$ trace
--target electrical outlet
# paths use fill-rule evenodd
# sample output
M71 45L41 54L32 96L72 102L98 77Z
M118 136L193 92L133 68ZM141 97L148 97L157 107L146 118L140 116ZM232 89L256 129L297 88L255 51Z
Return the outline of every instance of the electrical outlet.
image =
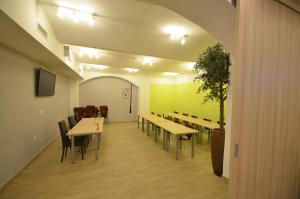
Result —
M35 141L37 140L37 136L35 134L33 137L34 142Z

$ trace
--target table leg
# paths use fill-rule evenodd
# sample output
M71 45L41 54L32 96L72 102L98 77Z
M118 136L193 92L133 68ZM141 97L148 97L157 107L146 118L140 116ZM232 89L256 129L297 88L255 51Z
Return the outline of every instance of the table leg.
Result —
M71 162L73 165L74 161L74 156L75 154L74 155L75 147L75 142L74 144L75 140L74 136L71 136Z
M180 136L176 135L176 160L178 160L179 154L179 137Z
M144 133L144 118L142 116L142 130Z
M167 148L165 147L166 145L166 132L167 131L163 130L163 149Z
M138 128L139 128L139 124L140 118L139 120L140 116L138 114L138 121L137 119L138 124Z
M191 153L192 158L194 158L194 139L195 135L193 132L191 140L192 144L191 142L192 146Z
M100 147L100 144L101 134L98 133L97 136L97 140L96 153L96 160L98 160L99 151Z
M154 137L154 142L156 142L157 138L156 140L156 135L157 127L156 126L152 126L154 127L154 132L153 139ZM153 125L154 125L154 124L153 123Z
M166 131L166 140L165 138L166 146L166 151L168 151L169 143L169 141L168 143L170 135L168 131Z
M147 135L150 136L150 131L149 133L150 129L150 123L147 119L146 124L147 122Z

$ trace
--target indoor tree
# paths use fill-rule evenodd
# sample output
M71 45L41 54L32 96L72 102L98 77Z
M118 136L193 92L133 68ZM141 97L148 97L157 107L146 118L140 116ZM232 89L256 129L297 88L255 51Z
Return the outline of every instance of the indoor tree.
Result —
M230 54L226 50L220 43L208 48L204 53L200 54L195 65L195 69L197 73L195 80L202 80L201 85L198 89L198 93L202 91L206 93L203 103L205 103L209 100L214 100L219 102L220 108L219 122L220 126L220 131L224 131L224 103L227 98L227 91L230 81L230 73L229 68L231 64L230 58Z

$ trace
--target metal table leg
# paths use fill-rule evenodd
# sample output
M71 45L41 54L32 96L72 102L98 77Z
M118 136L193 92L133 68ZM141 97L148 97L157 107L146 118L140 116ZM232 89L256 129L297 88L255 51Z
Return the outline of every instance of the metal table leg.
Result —
M144 133L144 118L142 118L142 130Z
M194 139L195 135L193 132L191 139L191 143L192 141L191 145L192 143L191 154L192 158L194 158Z
M168 142L170 138L170 134L167 130L166 133L166 137L165 142L166 146L165 144L166 147L165 148L167 152L169 147L169 142Z
M166 147L166 132L163 128L163 149L167 148Z
M180 136L176 135L176 160L178 160L179 156L179 137Z
M97 135L97 140L96 153L96 160L98 160L99 152L100 147L101 135L99 132Z
M138 121L137 119L138 124L138 128L139 128L139 124L140 118L139 120L140 116L138 114Z
M74 161L74 156L75 154L74 155L75 147L75 142L74 144L75 140L74 136L71 136L71 162L73 165Z
M150 136L150 131L149 133L150 129L150 123L147 119L146 124L147 122L147 135Z

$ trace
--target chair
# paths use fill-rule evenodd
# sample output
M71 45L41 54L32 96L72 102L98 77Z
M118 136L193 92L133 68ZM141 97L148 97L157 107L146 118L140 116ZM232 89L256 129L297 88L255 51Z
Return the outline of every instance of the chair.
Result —
M92 117L97 117L97 116L99 112L98 108L96 106L92 105L87 105L85 109L87 110L85 111L89 113L88 114Z
M189 123L187 121L183 121L183 123L185 126L189 126ZM186 113L182 113L183 116L190 116Z
M85 108L83 107L74 107L73 109L75 117L77 114L77 118L78 122L77 120L78 123L84 116Z
M67 135L68 129L65 120L62 120L58 122L59 127L61 136L62 146L62 151L61 162L63 162L63 158L66 157L68 148L71 148L71 141ZM82 161L84 158L83 154L84 152L84 141L82 137L75 137L74 144L76 146L81 146L82 157Z
M179 119L177 118L173 118L173 121L176 123L180 123ZM178 112L176 111L173 112L176 114L178 114Z
M150 113L153 115L155 115L155 113L153 112Z
M76 124L77 123L74 117L75 116L69 116L68 119L70 129L72 129Z
M158 117L162 117L162 115L161 114L157 114Z
M211 132L212 134L211 129L204 127L204 130L206 130L208 134L208 144L211 140ZM203 118L204 122L205 121L211 122L212 120L211 119Z
M220 121L217 121L217 124L220 124ZM223 125L225 126L226 124L224 121Z
M108 112L108 106L104 105L99 107L101 117L107 118Z

